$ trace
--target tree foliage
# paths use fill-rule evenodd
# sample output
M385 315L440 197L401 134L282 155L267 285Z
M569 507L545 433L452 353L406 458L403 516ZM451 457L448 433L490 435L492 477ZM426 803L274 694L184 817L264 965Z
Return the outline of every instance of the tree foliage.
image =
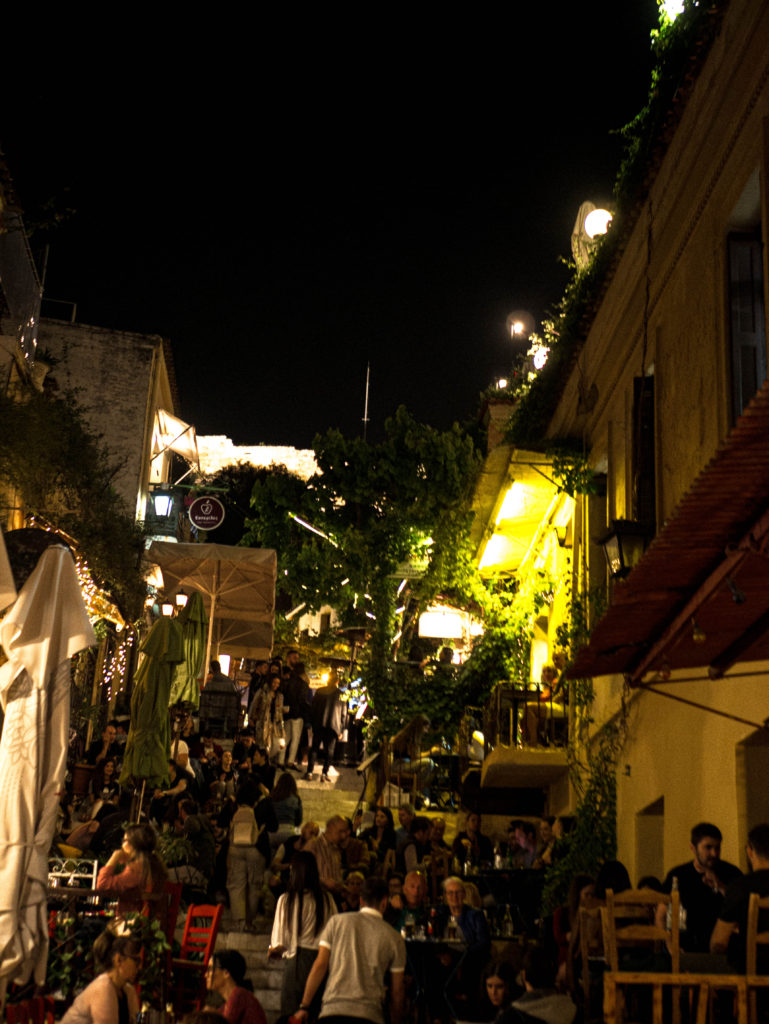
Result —
M74 538L97 578L108 588L129 617L138 616L144 594L144 586L139 567L144 537L111 484L118 466L112 463L99 438L86 428L74 398L70 395L55 397L28 387L13 393L0 393L0 480L16 492L25 512L42 518Z
M327 603L333 605L346 625L365 625L369 632L367 682L378 714L388 701L399 582L403 576L421 577L411 585L412 603L420 604L443 588L452 589L470 562L466 538L469 525L469 503L480 459L471 438L456 425L444 432L418 422L402 407L385 424L384 439L376 444L344 437L335 429L314 439L318 472L306 483L286 472L276 471L255 485L246 542L277 548L279 559L279 584L295 606L304 603L312 611Z

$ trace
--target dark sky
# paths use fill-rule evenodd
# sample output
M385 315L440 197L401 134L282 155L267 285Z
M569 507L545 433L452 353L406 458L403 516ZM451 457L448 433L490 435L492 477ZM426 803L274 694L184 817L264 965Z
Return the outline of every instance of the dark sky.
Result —
M192 24L105 29L104 39L52 44L24 89L6 93L0 141L28 217L51 195L77 213L51 237L45 295L77 303L79 322L167 335L172 341L183 416L202 433L226 433L237 442L309 445L314 434L335 425L348 435L360 432L367 360L371 362L370 435L401 404L439 428L474 414L480 391L510 365L504 317L520 307L540 318L562 291L572 226L582 200L608 201L622 148L615 131L642 107L649 83L649 33L656 20L656 0L613 0L601 3L513 5L492 13L491 8L375 7L259 14L248 24L210 7Z

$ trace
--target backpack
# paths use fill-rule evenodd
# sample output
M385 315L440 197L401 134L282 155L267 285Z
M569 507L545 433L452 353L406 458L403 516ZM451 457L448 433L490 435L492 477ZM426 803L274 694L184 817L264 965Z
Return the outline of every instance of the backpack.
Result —
M232 819L230 830L230 845L237 847L254 847L263 829L257 824L253 809L249 807L239 807Z

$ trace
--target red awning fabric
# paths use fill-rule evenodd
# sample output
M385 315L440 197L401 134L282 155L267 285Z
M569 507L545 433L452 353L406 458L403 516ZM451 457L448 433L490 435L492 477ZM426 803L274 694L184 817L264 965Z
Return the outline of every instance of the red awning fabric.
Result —
M718 677L734 662L769 659L769 381L761 389L628 577L615 585L613 603L593 631L588 645L578 655L568 674L572 679L624 672L637 684L647 672L707 667L712 677Z

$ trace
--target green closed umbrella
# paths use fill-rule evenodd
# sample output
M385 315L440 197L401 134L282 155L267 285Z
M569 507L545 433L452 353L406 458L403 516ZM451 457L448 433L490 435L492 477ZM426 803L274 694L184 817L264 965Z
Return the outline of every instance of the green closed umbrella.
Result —
M140 649L143 657L134 678L134 687L131 699L131 718L120 782L141 781L153 788L169 780L168 765L171 735L168 709L173 674L176 665L184 659L184 650L182 629L177 620L164 616L155 623Z
M189 598L186 605L180 611L176 620L182 627L184 650L184 660L174 668L170 697L171 706L180 702L187 702L198 708L200 700L200 690L199 681L206 645L206 626L208 621L202 595L195 590Z

